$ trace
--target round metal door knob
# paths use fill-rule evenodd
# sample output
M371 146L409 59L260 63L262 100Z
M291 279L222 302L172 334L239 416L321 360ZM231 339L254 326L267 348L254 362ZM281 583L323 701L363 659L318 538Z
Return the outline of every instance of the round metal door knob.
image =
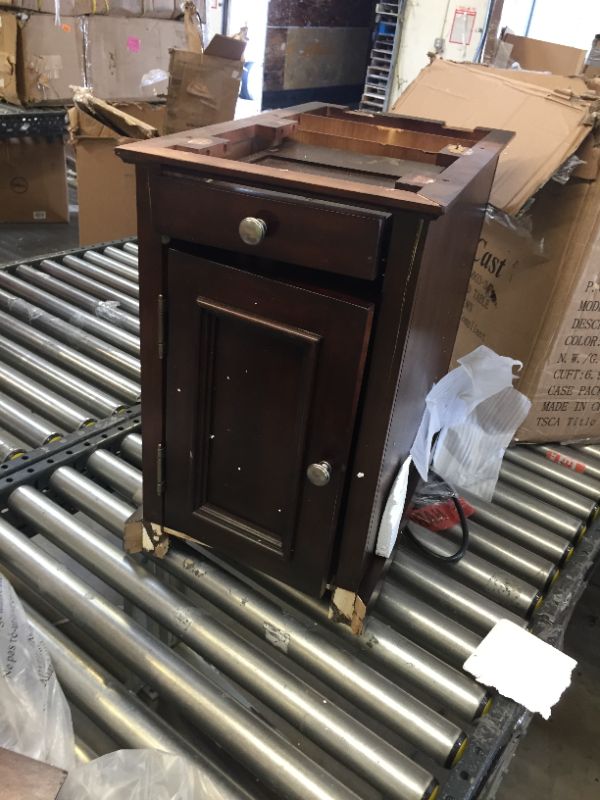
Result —
M264 239L267 233L267 225L265 221L259 218L251 217L245 217L239 225L239 233L240 237L245 244L253 246L260 244Z
M310 464L307 469L307 476L310 482L314 485L320 487L327 485L331 478L332 468L329 462L324 461Z

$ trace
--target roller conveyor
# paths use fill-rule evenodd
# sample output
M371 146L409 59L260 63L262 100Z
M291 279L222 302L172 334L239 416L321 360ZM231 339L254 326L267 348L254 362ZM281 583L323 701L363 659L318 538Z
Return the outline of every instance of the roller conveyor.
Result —
M493 503L468 498L475 507L473 547L462 565L428 562L402 537L375 607L360 638L328 619L327 605L263 576L226 563L202 548L175 543L162 561L125 556L121 540L125 521L141 502L141 438L139 428L139 369L136 365L137 311L137 245L119 242L5 267L0 270L0 496L4 512L0 528L0 562L27 603L32 624L46 643L69 701L121 747L155 747L181 753L218 784L224 798L301 798L427 800L456 800L483 797L531 716L520 706L487 690L462 671L462 664L497 618L509 618L557 644L600 547L595 490L600 472L600 453L589 449L520 447L508 455ZM459 530L437 545L433 533L417 530L418 538L442 551L456 547ZM76 730L81 761L103 750ZM61 567L67 554L82 566L81 571ZM580 485L573 463L588 465ZM114 592L124 601L114 606Z

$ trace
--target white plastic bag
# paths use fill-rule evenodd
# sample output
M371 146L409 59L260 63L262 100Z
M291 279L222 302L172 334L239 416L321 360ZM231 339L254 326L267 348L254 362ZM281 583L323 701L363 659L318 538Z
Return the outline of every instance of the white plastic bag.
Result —
M460 365L445 376L432 388L426 399L426 409L411 452L413 460L423 480L427 482L430 463L436 473L456 490L467 489L486 500L491 499L505 450L516 430L526 417L531 407L529 399L513 388L513 368L522 366L521 362L497 354L488 347L482 345L458 361ZM432 442L439 433L435 446Z
M59 795L57 800L224 800L223 794L213 781L190 761L180 756L148 749L122 750L108 754L76 768L70 773Z
M31 629L22 605L8 580L0 574L0 746L63 769L69 770L75 763L73 729L70 710L58 681L48 653L43 643Z

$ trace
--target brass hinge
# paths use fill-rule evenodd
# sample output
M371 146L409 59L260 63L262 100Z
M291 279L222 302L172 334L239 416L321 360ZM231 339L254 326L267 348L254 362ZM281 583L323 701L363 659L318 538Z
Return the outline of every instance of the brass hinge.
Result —
M156 477L157 481L156 486L156 492L158 496L162 496L164 488L164 469L166 450L165 446L160 442L157 447Z
M157 298L157 313L158 317L157 324L158 355L159 359L164 359L166 338L165 321L165 313L166 301L163 294L159 294Z

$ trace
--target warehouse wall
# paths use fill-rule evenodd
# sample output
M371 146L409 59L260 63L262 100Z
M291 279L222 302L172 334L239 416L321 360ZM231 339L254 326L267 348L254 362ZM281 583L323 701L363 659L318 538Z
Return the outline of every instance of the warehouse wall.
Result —
M436 49L436 39L443 39L443 57L455 61L472 60L478 49L485 24L489 0L470 0L463 2L452 0L405 0L404 20L391 94L392 103L406 87L429 62L427 53Z
M363 88L366 64L370 44L374 5L373 0L271 0L269 8L265 63L263 108L286 106L311 100L320 100L343 103L358 102Z

